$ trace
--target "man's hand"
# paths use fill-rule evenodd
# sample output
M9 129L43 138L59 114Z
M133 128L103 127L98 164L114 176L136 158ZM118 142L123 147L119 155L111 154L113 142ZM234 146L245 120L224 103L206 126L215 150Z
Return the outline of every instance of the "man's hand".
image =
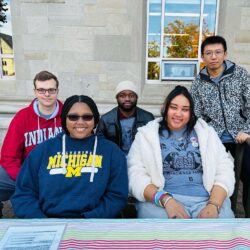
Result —
M241 144L245 142L247 138L250 138L250 135L244 132L239 132L236 137L235 140L236 138L237 143L240 143Z

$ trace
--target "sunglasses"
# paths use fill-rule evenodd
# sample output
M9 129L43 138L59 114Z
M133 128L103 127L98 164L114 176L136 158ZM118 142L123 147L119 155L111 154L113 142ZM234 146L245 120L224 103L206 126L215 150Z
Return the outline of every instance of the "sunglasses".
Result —
M71 121L78 121L81 117L83 121L91 121L94 117L94 115L92 114L86 114L81 116L74 114L71 114L67 115L67 118Z

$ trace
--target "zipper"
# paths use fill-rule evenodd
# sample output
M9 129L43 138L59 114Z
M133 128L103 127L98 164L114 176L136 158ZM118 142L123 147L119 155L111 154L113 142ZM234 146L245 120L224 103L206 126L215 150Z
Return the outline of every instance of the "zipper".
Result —
M226 120L224 111L222 99L221 94L220 85L220 81L218 85L216 85L218 89L219 93L220 104L222 112L224 122L226 130L228 131L227 123Z
M116 136L118 144L118 145L121 149L122 145L122 131L119 119L115 122L116 134Z

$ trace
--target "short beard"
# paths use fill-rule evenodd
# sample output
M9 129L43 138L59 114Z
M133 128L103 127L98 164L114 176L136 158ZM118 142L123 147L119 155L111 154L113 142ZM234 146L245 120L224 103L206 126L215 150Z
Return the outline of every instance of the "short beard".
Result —
M135 109L137 105L137 99L136 101L132 103L131 107L128 108L123 106L122 104L118 102L118 106L120 110L126 113L128 112L128 113L134 110L135 110Z

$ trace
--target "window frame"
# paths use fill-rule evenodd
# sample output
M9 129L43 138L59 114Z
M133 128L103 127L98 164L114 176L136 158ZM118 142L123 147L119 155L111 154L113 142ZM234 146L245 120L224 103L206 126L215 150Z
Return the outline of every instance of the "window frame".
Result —
M189 76L185 76L181 77L177 75L178 76L169 76L165 75L164 66L168 64L171 65L184 65L182 66L188 65L193 66L195 67L195 71L198 72L198 64L197 60L193 60L193 62L189 60L181 60L183 61L177 60L179 61L173 60L163 60L161 64L161 77L162 81L171 80L193 80L194 78Z
M162 66L165 63L179 63L181 62L193 64L196 63L197 65L197 75L199 72L200 66L202 62L201 54L200 50L200 46L202 42L202 28L204 17L205 17L204 12L204 5L206 0L200 0L200 11L199 15L196 13L189 13L184 16L200 16L199 25L199 29L198 52L198 57L194 58L164 58L163 55L164 23L165 17L167 15L165 12L165 0L161 0L161 14L153 13L150 14L149 9L149 5L150 0L147 0L147 11L146 34L146 49L145 56L146 54L145 71L145 82L148 84L168 84L168 81L172 80L177 81L191 81L196 77L190 78L184 78L180 77L180 78L176 77L163 79L162 77L163 73ZM149 41L149 35L158 35L154 33L149 33L149 16L161 16L161 23L160 46L160 57L148 57ZM160 65L159 79L151 80L153 79L148 79L148 66L149 62L159 63ZM217 34L219 18L219 12L220 0L216 0L215 18L215 22L214 33Z
M7 76L3 74L4 70L3 68L4 64L3 66L3 61L1 60L6 59L13 59L13 63L14 71L15 73L15 64L14 55L14 51L13 49L13 54L2 54L0 51L0 79L5 80L11 80L9 79L13 80L12 79L14 80L15 79L15 75L11 76Z
M1 27L0 28L0 33L11 36L12 42L12 48L11 48L13 53L12 54L8 53L2 53L2 47L0 47L0 79L3 80L15 80L16 78L15 62L14 57L14 51L13 40L12 27L11 12L10 1L11 0L7 1L8 5L8 11L10 15L10 19L6 21L9 22L10 22L11 30L11 35L2 32ZM3 62L4 59L13 59L13 64L14 72L15 74L12 76L4 75ZM1 25L4 26L4 24Z

